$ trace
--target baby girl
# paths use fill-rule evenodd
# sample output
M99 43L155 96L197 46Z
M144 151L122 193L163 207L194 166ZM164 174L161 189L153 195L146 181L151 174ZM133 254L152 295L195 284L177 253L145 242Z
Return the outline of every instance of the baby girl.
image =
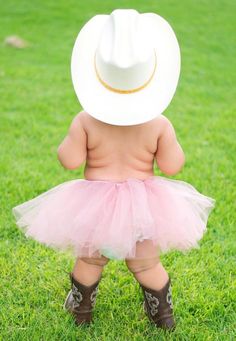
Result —
M214 205L214 200L201 194L190 184L180 181L154 175L154 161L162 173L169 176L177 174L183 167L185 160L184 152L177 140L174 128L169 120L162 114L172 99L178 82L180 67L180 55L178 43L172 28L163 18L154 13L140 13L132 9L116 9L109 15L97 15L88 21L80 32L76 40L72 55L72 79L76 93L84 109L72 121L67 135L58 148L58 159L65 169L77 169L85 162L84 179L70 180L51 189L35 198L13 208L18 226L24 228L27 236L56 249L72 251L77 260L70 275L71 287L63 307L73 314L77 325L91 322L99 285L104 267L111 260L123 260L142 288L144 299L143 306L148 317L159 328L174 330L176 324L174 319L170 277L160 261L160 254L172 250L180 250L184 252L198 246L198 242L204 234L209 214Z

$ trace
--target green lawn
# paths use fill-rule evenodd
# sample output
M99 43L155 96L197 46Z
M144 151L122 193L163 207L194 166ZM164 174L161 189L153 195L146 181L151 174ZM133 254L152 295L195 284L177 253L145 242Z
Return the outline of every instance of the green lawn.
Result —
M236 319L235 294L235 167L235 85L236 78L235 37L235 20L236 2L231 0L195 1L191 0L95 1L58 0L0 1L0 39L3 43L6 36L16 34L29 41L31 45L25 49L19 50L0 44L0 193L1 202L0 233L0 340L104 340L108 341L151 340L235 340ZM70 284L66 271L70 271L74 260L70 255L56 252L26 238L16 226L11 211L12 207L35 196L64 181L83 177L83 167L75 171L64 170L57 161L56 151L74 115L81 110L72 86L70 75L70 60L73 44L79 30L85 22L97 13L109 13L116 8L134 8L142 12L158 12L172 24L179 40L182 52L182 74L176 95L165 114L173 123L186 155L186 164L182 172L175 177L191 183L201 192L216 199L216 206L209 219L208 232L201 241L199 249L191 250L187 256L177 251L162 255L162 261L172 279L173 300L177 325L176 330L170 336L152 326L142 310L142 294L138 284L126 268L124 262L110 261L104 272L94 314L94 323L89 327L76 328L70 315L63 311L62 306Z

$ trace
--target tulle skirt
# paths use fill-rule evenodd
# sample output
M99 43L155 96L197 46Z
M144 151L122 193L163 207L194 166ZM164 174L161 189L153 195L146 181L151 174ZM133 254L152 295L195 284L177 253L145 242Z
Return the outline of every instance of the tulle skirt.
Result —
M17 225L24 230L27 237L31 237L39 242L59 250L70 250L75 256L84 257L100 257L104 255L111 259L122 259L137 258L137 242L148 242L162 253L172 250L186 251L192 248L200 248L198 243L206 230L207 220L210 212L214 206L215 200L200 193L192 186L185 182L157 176L151 176L144 180L129 178L124 181L75 179L60 184L32 199L17 206L12 209Z

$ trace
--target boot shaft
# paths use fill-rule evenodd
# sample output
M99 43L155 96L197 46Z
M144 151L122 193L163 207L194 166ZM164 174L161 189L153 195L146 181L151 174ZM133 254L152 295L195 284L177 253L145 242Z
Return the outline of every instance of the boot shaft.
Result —
M173 315L173 304L172 299L171 282L170 277L166 283L163 288L159 290L155 290L148 288L141 284L140 285L142 289L144 296L144 308L150 320L156 324L156 326L165 329L172 329L175 327L175 323Z
M74 315L77 324L86 323L90 323L92 320L92 312L94 307L96 303L96 298L98 291L99 283L101 278L92 285L91 286L87 286L81 283L74 278L72 273L70 273L71 289L68 295L64 304L64 308Z

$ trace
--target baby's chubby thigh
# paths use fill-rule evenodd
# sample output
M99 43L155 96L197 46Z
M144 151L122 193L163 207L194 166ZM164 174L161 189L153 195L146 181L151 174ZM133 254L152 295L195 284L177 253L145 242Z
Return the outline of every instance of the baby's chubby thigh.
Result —
M128 268L132 273L136 273L144 271L152 268L157 265L160 261L158 247L154 245L152 241L150 240L145 240L141 242L139 240L136 244L136 253L135 258L127 258L126 257L125 262Z

